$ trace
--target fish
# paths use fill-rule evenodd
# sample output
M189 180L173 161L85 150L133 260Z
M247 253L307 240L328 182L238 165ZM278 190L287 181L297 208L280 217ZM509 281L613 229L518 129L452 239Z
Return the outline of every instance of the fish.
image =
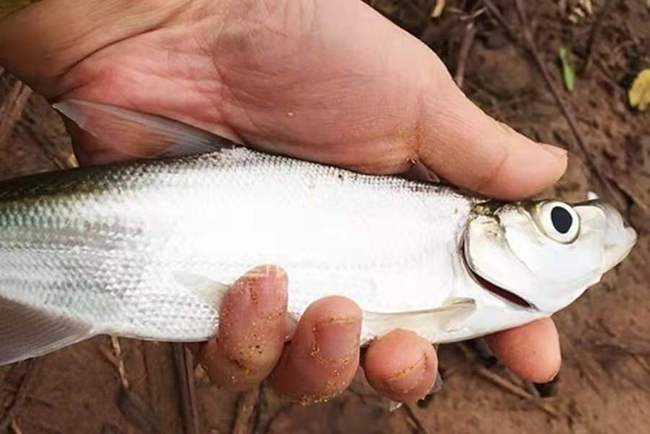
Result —
M165 151L161 157L28 176L0 183L0 365L37 357L100 334L170 342L200 342L214 337L218 326L220 302L231 284L248 270L261 264L279 264L289 275L288 313L297 319L310 303L324 296L341 295L355 301L363 311L361 344L367 343L395 328L409 329L434 343L456 342L525 324L564 309L628 255L638 237L616 209L594 197L573 205L554 199L508 203L474 195L446 185L391 176L369 175L327 165L257 151L170 119L87 101L66 100L54 107L90 134L110 140L111 131L136 131L132 138Z

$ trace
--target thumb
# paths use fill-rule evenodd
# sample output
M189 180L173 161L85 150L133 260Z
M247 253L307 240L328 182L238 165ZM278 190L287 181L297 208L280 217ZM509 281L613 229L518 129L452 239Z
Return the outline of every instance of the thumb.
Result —
M418 158L434 173L455 184L488 196L511 200L534 195L550 186L562 176L567 167L567 152L561 148L535 142L485 114L464 95L447 74L440 74L423 93L421 100L422 107L419 122Z

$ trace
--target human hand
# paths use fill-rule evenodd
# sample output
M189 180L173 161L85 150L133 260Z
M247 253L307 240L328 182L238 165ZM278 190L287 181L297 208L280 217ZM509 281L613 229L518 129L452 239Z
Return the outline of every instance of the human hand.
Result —
M432 344L408 330L395 330L371 343L360 360L359 336L361 331L362 312L352 300L337 296L324 298L311 304L301 317L294 331L287 310L287 276L281 268L267 265L253 269L234 283L222 302L217 337L203 347L200 356L212 380L219 386L236 391L249 390L268 378L273 387L280 393L303 403L319 402L343 391L351 382L360 364L364 369L367 380L380 394L399 402L409 402L423 397L432 389L437 371L437 358ZM489 344L509 367L525 377L534 380L550 380L559 368L559 350L555 328L550 320L542 320L488 337ZM292 336L287 344L286 336Z
M426 47L359 1L341 0L214 1L202 0L86 1L54 0L40 2L6 19L0 24L0 61L51 99L75 98L111 104L177 120L265 150L341 166L369 173L401 173L419 161L440 178L490 196L513 200L537 193L558 179L566 168L566 155L561 150L529 140L485 115L459 92L439 59ZM299 398L319 399L345 389L357 365L359 310L351 301L337 298L320 300L306 312L272 379L281 392ZM370 345L363 364L369 381L387 397L407 401L422 397L434 381L436 360L431 345L413 334L397 331ZM522 377L537 382L549 381L560 367L558 335L551 320L544 320L491 336L487 341L505 364ZM241 365L219 365L245 344L249 323L223 320L218 340L207 345L206 365L218 383L240 389L261 381L272 369L284 342L283 315L264 335L270 352ZM108 142L100 142L71 127L80 163L101 163L129 158L116 135ZM238 284L286 298L281 274ZM338 369L320 364L309 348L318 339L319 354L342 355L349 361ZM340 332L324 332L319 340L313 331L329 315ZM261 296L258 306L274 306L274 296ZM234 291L231 299L243 301L248 290ZM226 368L235 381L225 381Z
M236 282L226 295L221 306L219 327L216 339L205 345L201 357L213 381L219 385L234 390L245 390L254 387L268 377L276 390L303 403L317 402L337 394L347 387L358 370L360 356L359 336L361 329L361 311L357 305L346 298L335 296L322 299L311 304L301 317L292 335L291 341L285 348L285 338L292 328L287 313L287 275L278 267L262 266L252 270ZM368 379L376 390L397 401L411 401L422 397L430 391L437 371L437 362L432 345L412 332L396 330L372 343L366 352L363 364Z

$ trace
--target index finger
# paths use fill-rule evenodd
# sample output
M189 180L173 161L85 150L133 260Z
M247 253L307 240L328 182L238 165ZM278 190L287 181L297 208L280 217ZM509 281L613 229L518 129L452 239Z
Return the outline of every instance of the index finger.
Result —
M243 391L251 389L263 381L270 373L276 364L282 352L287 332L287 276L282 269L271 266L260 266L250 271L236 282L225 296L220 309L219 327L216 339L209 341L203 348L201 360L213 382L222 387L235 391Z

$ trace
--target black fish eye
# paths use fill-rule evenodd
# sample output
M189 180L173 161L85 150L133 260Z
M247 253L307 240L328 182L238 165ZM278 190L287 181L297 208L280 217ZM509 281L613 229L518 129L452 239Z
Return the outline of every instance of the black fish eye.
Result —
M559 206L555 206L551 211L551 221L554 227L559 233L564 234L568 233L573 225L573 217L569 211L564 208Z
M580 216L571 206L565 203L557 201L547 201L538 203L532 215L539 229L548 237L557 242L565 244L569 244L576 240L580 232Z

